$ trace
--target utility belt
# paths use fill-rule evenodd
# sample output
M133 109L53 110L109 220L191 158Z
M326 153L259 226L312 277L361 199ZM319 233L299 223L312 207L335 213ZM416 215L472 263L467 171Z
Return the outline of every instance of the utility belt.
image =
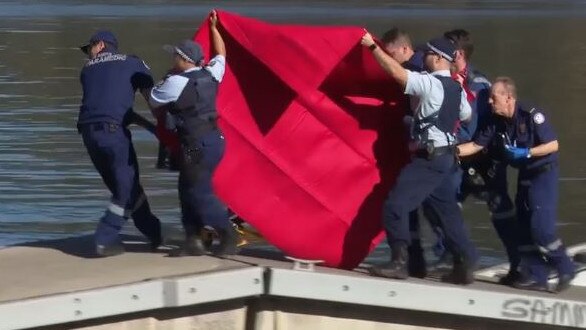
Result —
M428 160L432 160L440 156L448 154L455 155L456 145L451 145L436 147L433 144L429 143L425 145L425 148L419 148L413 152L413 157L424 158Z
M528 169L524 169L521 174L520 174L523 179L531 179L539 175L550 171L554 169L557 165L556 163L548 163L534 168Z
M122 125L114 123L108 122L96 122L92 123L87 123L77 124L77 130L79 134L81 134L83 130L88 129L92 131L103 131L113 133L115 132L122 127Z

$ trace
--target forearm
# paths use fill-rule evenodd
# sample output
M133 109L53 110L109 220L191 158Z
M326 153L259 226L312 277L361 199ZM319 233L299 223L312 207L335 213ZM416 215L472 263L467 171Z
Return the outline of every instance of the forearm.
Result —
M132 114L131 123L132 123L139 126L144 128L150 132L154 134L155 134L155 125L147 119L144 117L140 115L135 112L132 112Z
M400 64L386 53L382 48L377 46L372 52L376 60L383 69L386 72L404 88L406 86L408 74L406 69Z
M212 36L212 44L215 54L219 55L226 56L226 49L225 44L221 35L216 25L211 25L210 29Z
M559 147L558 141L557 140L546 143L536 146L537 147L530 148L529 152L531 157L538 157L547 155L558 151Z
M484 147L477 144L473 142L469 142L467 143L461 144L457 146L457 152L458 156L463 157L469 156L474 154L482 150Z

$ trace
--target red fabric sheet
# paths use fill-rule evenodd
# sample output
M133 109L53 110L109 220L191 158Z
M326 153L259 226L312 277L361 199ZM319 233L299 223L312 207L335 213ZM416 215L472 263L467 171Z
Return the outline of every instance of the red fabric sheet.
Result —
M219 124L226 138L226 152L214 176L214 186L218 195L234 211L253 226L270 242L290 256L309 259L321 259L331 267L352 268L358 265L382 238L381 215L383 201L398 172L407 160L406 135L402 122L404 111L404 96L377 64L368 50L359 45L364 29L357 27L335 27L275 25L225 12L219 12L220 28L227 47L227 70L220 88L217 105L220 116ZM193 38L210 51L209 26L206 20Z

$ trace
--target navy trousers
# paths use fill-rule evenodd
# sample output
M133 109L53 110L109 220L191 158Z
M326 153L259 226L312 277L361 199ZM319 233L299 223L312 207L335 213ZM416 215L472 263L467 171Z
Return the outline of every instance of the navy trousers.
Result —
M387 235L387 241L391 247L398 243L410 244L409 213L417 208L427 199L426 204L438 214L442 229L446 238L447 247L457 260L465 259L472 264L477 261L477 253L468 236L456 198L456 188L453 182L453 174L457 169L453 154L443 154L430 160L422 157L414 157L410 163L403 168L394 187L390 192L384 204L383 217L383 225Z
M215 194L212 187L212 176L223 155L225 146L224 139L219 130L214 129L182 145L183 152L181 161L178 188L182 214L182 222L187 236L196 235L205 226L210 226L216 229L228 229L230 225L227 207L218 198Z
M79 125L83 140L93 164L112 194L111 202L100 220L95 233L96 244L107 245L119 242L118 234L128 218L132 218L137 229L152 242L161 242L161 228L159 219L153 215L139 180L139 169L135 151L131 139L131 134L127 129L117 124L105 123L92 123Z
M522 169L519 174L516 203L520 234L519 247L521 259L521 272L542 284L546 283L550 266L561 274L570 274L574 272L574 265L561 241L558 237L556 229L558 194L558 187L559 169L556 163L550 170L536 174Z
M510 269L514 270L518 269L520 263L519 246L519 229L514 204L508 192L507 164L503 162L490 162L490 167L483 173L483 177L486 183L487 197L487 205L491 215L492 224L503 244L509 260L510 265Z

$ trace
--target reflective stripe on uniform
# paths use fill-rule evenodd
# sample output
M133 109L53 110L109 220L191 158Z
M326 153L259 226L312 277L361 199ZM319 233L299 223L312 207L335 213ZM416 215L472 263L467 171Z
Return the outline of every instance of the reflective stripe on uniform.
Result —
M131 217L134 212L146 201L146 197L144 193L142 193L138 198L133 208L134 209L128 210L118 205L113 202L111 202L107 208L108 211L114 214L122 217L127 218Z
M125 209L113 203L110 203L107 209L110 212L116 215L123 217L125 217Z
M558 239L544 247L540 246L539 245L539 250L543 253L548 253L554 251L558 249L562 246L562 241L559 239Z

